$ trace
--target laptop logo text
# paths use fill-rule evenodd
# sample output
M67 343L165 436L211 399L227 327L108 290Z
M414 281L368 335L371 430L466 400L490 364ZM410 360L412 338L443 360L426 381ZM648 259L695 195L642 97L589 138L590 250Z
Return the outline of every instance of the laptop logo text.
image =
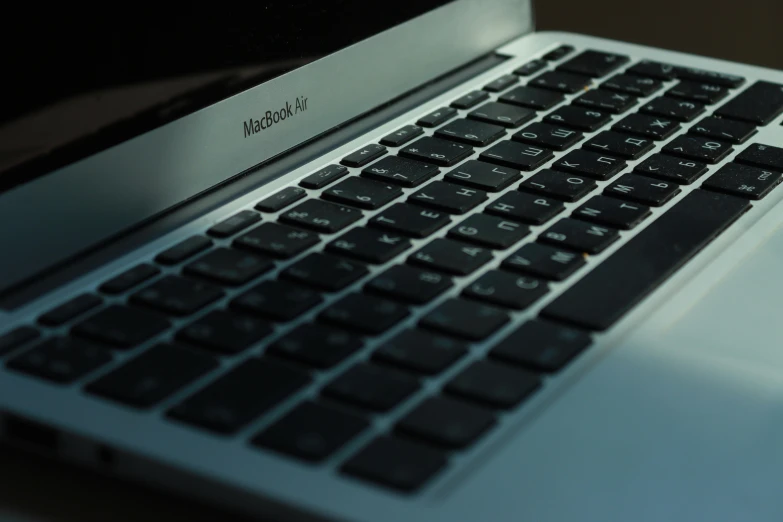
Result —
M286 100L285 106L278 110L274 111L267 110L263 116L257 119L251 118L243 122L244 132L244 137L247 138L255 134L268 129L273 125L292 117L298 113L306 111L308 98L301 96L292 104Z

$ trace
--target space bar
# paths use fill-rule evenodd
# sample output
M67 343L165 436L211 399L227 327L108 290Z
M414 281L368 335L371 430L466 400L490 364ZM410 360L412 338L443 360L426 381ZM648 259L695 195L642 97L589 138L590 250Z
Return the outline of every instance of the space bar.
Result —
M751 207L749 201L737 197L699 190L695 190L689 194L551 303L542 310L541 314L548 318L559 320L596 330L604 330L608 328L688 261L741 215Z

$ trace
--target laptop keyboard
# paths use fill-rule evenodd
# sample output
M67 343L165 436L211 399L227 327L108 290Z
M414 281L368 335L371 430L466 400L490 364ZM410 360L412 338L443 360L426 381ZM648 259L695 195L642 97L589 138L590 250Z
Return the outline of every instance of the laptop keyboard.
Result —
M0 335L0 351L10 369L56 383L79 385L90 395L140 409L164 408L171 421L225 436L245 436L253 447L310 462L334 461L343 474L401 491L416 492L448 464L451 455L464 451L502 421L503 412L516 409L591 345L594 333L605 331L782 181L783 149L750 141L758 126L767 125L783 111L783 86L762 81L746 87L742 77L586 50L554 67L575 50L563 45L432 112L325 167L223 221L100 284L96 292L82 294L38 317L39 326L25 325ZM512 313L526 310L550 294L560 281L572 283L530 319L496 341L493 336L512 322ZM682 186L698 182L710 168L738 150L738 155L681 198ZM627 239L618 249L585 273L586 260ZM361 449L347 451L350 442L365 437ZM458 283L463 291L438 300ZM36 344L46 328L59 330ZM492 342L484 354L475 343ZM663 213L656 209L678 199ZM627 161L642 160L630 171ZM601 131L586 140L583 133Z

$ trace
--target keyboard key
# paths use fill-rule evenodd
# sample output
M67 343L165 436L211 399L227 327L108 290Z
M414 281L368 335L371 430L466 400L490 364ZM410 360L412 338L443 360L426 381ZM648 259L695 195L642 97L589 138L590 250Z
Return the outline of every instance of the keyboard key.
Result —
M534 146L508 141L503 141L480 153L480 160L525 171L530 171L534 170L550 160L553 156L552 151Z
M387 261L411 247L411 242L402 236L361 227L357 227L347 232L327 245L326 250L338 254L354 258L371 263L382 263Z
M169 328L170 324L168 319L157 313L123 305L111 305L77 324L72 329L73 335L90 339L119 348L128 348L136 346L148 340Z
M421 127L414 125L406 125L396 131L389 134L379 141L383 145L393 147L398 147L408 142L414 138L423 134L423 130Z
M256 210L269 213L276 212L305 197L306 191L298 187L286 187L280 191L264 199L255 206Z
M473 153L473 149L469 146L431 137L423 137L400 150L399 155L417 160L443 166L453 166L465 159Z
M442 107L424 116L417 121L417 124L423 127L436 127L456 116L459 113L454 108L448 107Z
M432 178L440 172L438 168L433 164L428 164L417 161L409 160L395 156L388 156L365 168L362 172L362 176L405 187L415 187Z
M422 318L419 323L421 327L441 332L447 335L474 341L480 341L488 337L504 326L510 319L506 312L502 309L480 303L459 298L453 298L444 302Z
M489 94L484 91L472 91L451 102L451 106L458 109L469 109L477 105L483 101L489 99Z
M210 228L207 232L211 236L220 238L224 237L228 237L246 228L261 219L259 214L250 210L244 210L218 223Z
M591 80L583 76L579 75L556 71L550 71L540 75L528 82L529 86L538 87L568 94L573 94L586 88L591 84Z
M160 273L160 269L151 264L143 263L127 270L105 282L98 288L101 292L113 295L120 294L157 275Z
M267 448L311 462L323 461L368 427L369 423L360 417L329 406L307 401L296 408L255 437L252 442L254 445Z
M69 383L77 380L113 360L109 350L81 339L57 337L48 339L16 356L8 361L7 366L11 369L29 374L58 383Z
M492 192L497 192L503 190L522 177L519 171L505 167L500 167L476 160L469 160L459 167L454 169L446 174L444 179L453 183Z
M367 274L368 270L364 264L321 253L312 253L293 264L281 273L281 277L332 292L341 290Z
M745 82L745 78L735 75L709 71L694 68L676 67L676 74L679 79L705 83L727 87L734 88L738 87Z
M231 307L239 311L271 318L276 320L287 321L296 318L311 309L322 301L319 293L310 289L286 281L268 280L262 282L236 298L231 303Z
M617 122L612 128L615 130L646 137L656 140L665 140L680 129L680 125L673 121L660 117L634 113Z
M727 96L729 91L726 87L722 87L717 85L705 83L699 83L687 81L683 81L668 90L665 94L668 96L690 100L706 104L712 104L721 100Z
M678 194L680 193L679 186L675 182L658 180L635 174L626 174L604 189L604 195L653 206L662 206Z
M408 197L408 201L422 206L455 214L463 214L487 200L487 194L482 191L459 186L454 184L441 181L434 181Z
M512 75L504 75L494 80L488 84L483 87L484 91L495 92L499 92L504 90L519 82L518 78Z
M155 259L158 263L166 265L172 265L177 264L209 248L212 244L211 240L202 236L193 236L160 253Z
M613 229L592 224L569 218L565 218L558 221L539 236L539 241L555 246L590 254L598 254L613 244L619 237L619 233Z
M536 110L548 110L564 100L565 96L558 92L526 86L521 86L513 89L503 95L499 99L501 102L524 107Z
M750 145L735 158L737 162L774 170L783 171L783 148L757 143Z
M370 295L355 293L346 296L329 306L320 314L319 318L345 328L373 335L383 333L409 315L408 308L393 301Z
M511 128L517 127L537 116L534 111L505 103L489 102L475 109L468 114L468 118L476 120Z
M682 135L675 138L662 149L663 153L713 164L719 162L732 152L733 148L725 142L716 141L706 137L691 135Z
M447 459L446 455L435 449L406 440L385 436L377 438L353 457L341 468L344 473L404 492L411 492L420 488L447 464Z
M457 119L446 125L434 133L437 137L462 143L478 147L482 147L490 144L505 135L505 131L503 127L487 123L465 119Z
M27 343L41 336L39 331L33 327L29 326L21 326L6 332L0 335L0 356L6 355Z
M762 81L758 81L734 98L725 104L716 111L716 115L727 118L739 120L761 125L766 125L783 112L783 85Z
M399 300L416 304L422 304L430 301L452 286L451 278L438 273L424 270L406 265L394 265L367 283L365 287L366 291L383 295Z
M293 360L314 367L322 369L332 367L344 360L363 346L362 339L358 336L325 324L305 324L294 329L279 339L269 347L268 352L277 356Z
M628 203L604 196L595 196L576 209L572 215L576 218L620 229L630 229L636 226L644 219L651 214L649 207L644 205Z
M548 65L547 61L539 59L535 59L521 66L512 72L521 76L529 76L539 71L544 68Z
M396 366L419 373L430 375L440 373L462 357L467 353L467 346L462 342L418 329L412 329L405 331L383 344L373 355L373 360Z
M586 263L582 255L550 246L537 243L530 243L523 246L504 260L501 266L505 269L530 274L547 279L559 281L564 280Z
M562 45L557 48L545 54L542 58L548 61L556 61L561 59L569 54L574 51L574 47L570 45Z
M188 315L193 313L223 296L223 292L220 288L208 283L187 279L177 276L169 275L138 291L129 298L134 303L151 307L175 315Z
M662 82L656 79L641 77L629 74L619 74L600 84L602 88L618 92L630 94L635 96L646 97L658 91L662 86Z
M648 102L640 108L641 112L685 122L691 121L704 112L704 106L700 103L675 99L667 97L659 97Z
M711 116L702 120L688 130L691 133L735 144L740 144L746 141L758 131L754 125L733 120Z
M268 222L262 224L239 237L233 242L233 246L266 254L278 258L286 259L296 255L319 243L320 239L316 233L287 226L281 224Z
M523 310L542 297L548 292L548 285L543 281L527 276L521 276L497 270L492 270L484 274L464 290L462 296L486 302L495 305Z
M540 387L540 379L535 374L519 369L514 368L495 362L485 360L476 362L466 368L447 384L446 389L448 393L462 397L494 407L507 409L515 406L534 392Z
M449 230L448 236L463 241L497 249L506 249L529 234L529 228L516 222L485 214L473 214Z
M418 379L406 374L382 367L366 363L361 363L354 366L334 380L324 388L322 393L327 396L376 411L388 411L396 406L418 390L420 386Z
M464 448L475 441L495 424L495 415L487 410L461 401L442 396L427 398L398 422L396 429L401 432L406 434L446 448Z
M520 190L532 192L540 194L564 201L571 202L579 200L595 188L596 184L592 180L564 173L554 171L547 169L543 169L520 185Z
M544 121L556 125L562 125L579 130L591 132L597 130L607 124L611 119L611 115L607 112L570 105L560 107L560 108L544 117Z
M543 320L533 320L525 323L502 341L490 351L489 355L507 362L521 365L536 371L553 372L560 370L578 354L588 347L591 343L590 335L584 331Z
M573 102L577 105L593 108L614 114L618 114L626 111L637 103L637 98L628 94L614 92L602 89L592 89L579 97Z
M562 70L597 78L602 77L620 67L629 61L629 57L621 55L591 50L587 50L572 58L558 67L558 70Z
M655 154L636 166L633 172L667 181L673 181L680 184L690 184L705 173L707 172L707 165L700 162L685 160L662 154Z
M706 179L702 186L710 189L756 200L763 198L782 181L781 173L734 163L729 163L720 168L717 172Z
M485 208L486 213L535 225L540 225L551 219L565 208L563 204L553 199L521 192L508 192L496 200Z
M166 344L158 344L85 387L87 392L138 408L148 408L162 401L209 372L218 367L217 361L207 354L176 345Z
M524 128L512 136L513 140L559 151L563 151L571 147L583 138L583 133L549 124L541 122L535 122Z
M223 354L235 354L245 350L272 333L272 328L266 321L224 310L216 310L210 312L182 329L177 335L177 339L193 344L210 349Z
M413 237L423 238L428 236L449 223L451 218L446 213L423 209L414 205L398 203L389 207L368 222L368 226L385 229L404 234Z
M597 330L607 329L719 235L751 206L747 199L701 190L692 191L614 253L547 306L541 313L546 317Z
M635 137L613 131L604 131L586 142L583 148L595 150L600 153L607 153L629 159L637 159L649 152L654 146L653 140Z
M322 193L322 198L339 203L343 203L361 208L373 210L381 207L396 198L402 195L402 190L397 186L356 176L350 177Z
M185 274L203 277L227 285L234 286L241 285L274 268L274 263L270 259L228 248L219 248L213 250L185 266L183 270Z
M75 297L40 316L38 320L39 323L50 326L59 326L77 317L102 304L103 300L100 297L93 294L82 294Z
M468 275L492 259L492 254L490 250L469 245L449 239L438 238L427 244L419 250L408 257L408 262L414 264L457 275Z
M642 61L629 68L626 72L641 76L654 78L662 80L673 80L676 76L676 71L674 66L667 64L645 60Z
M362 218L362 211L353 208L314 199L309 199L279 216L282 222L315 230L324 233L335 233Z
M306 373L275 361L252 358L234 367L203 389L191 396L168 412L169 416L182 422L221 434L230 434L237 431L309 383L310 379Z
M574 150L562 157L552 165L553 169L560 171L582 175L599 180L606 180L614 176L627 166L626 162L618 158L601 154L602 149L599 149L599 153L583 150Z
M350 167L362 167L387 153L386 147L376 144L369 144L364 147L350 154L342 159L341 164Z
M336 165L332 164L325 167L309 175L300 181L299 186L310 189L320 189L345 176L349 173L348 169L342 165Z

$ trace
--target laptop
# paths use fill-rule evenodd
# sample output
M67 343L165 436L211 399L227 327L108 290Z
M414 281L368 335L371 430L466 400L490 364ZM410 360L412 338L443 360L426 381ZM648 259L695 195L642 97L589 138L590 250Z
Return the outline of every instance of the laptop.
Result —
M43 23L34 34L50 51L38 61L10 57L0 131L3 151L0 175L0 438L6 444L264 520L425 521L771 521L783 518L779 476L783 465L783 368L780 259L783 252L783 72L575 34L536 31L528 0L418 0L383 10L366 2L265 2L254 12L191 10L169 19L128 13L127 27L69 17Z

